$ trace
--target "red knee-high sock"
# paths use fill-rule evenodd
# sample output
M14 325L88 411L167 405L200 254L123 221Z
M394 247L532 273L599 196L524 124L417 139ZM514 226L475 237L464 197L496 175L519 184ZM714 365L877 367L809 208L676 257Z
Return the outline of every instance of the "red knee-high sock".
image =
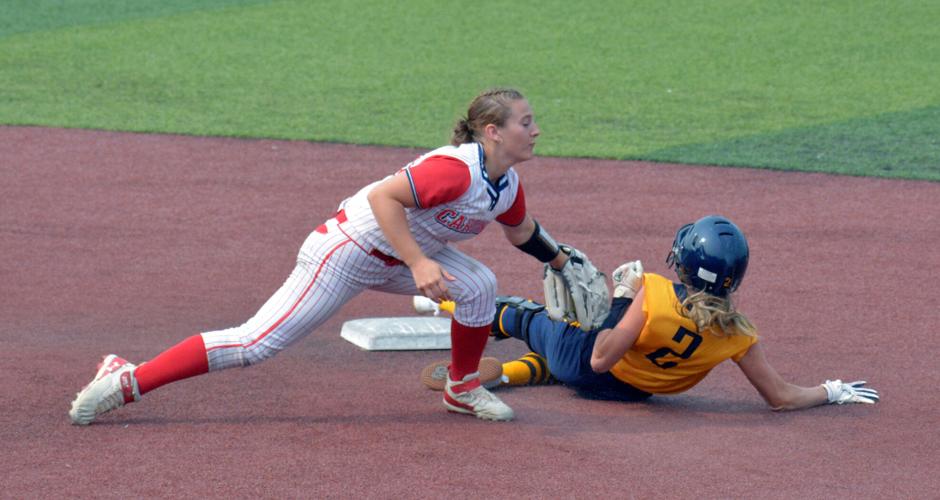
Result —
M134 373L141 395L166 384L187 378L203 374L208 372L208 360L205 345L201 335L197 334L188 338L163 352L151 360L139 366Z
M452 362L450 368L450 376L452 380L459 381L468 374L476 372L489 336L490 325L479 327L470 327L451 320L451 347Z

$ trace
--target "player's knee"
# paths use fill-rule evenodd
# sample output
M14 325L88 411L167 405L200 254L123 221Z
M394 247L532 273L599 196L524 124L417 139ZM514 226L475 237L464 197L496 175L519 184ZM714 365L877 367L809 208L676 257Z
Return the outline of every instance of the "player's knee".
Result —
M243 364L244 367L255 365L272 358L282 351L282 349L273 347L263 342L258 343L244 349Z
M477 292L482 300L487 303L494 303L497 291L497 279L494 273L489 269L484 267L479 274L479 280L477 288Z
M498 296L496 300L497 317L501 319L502 325L507 332L511 331L519 333L524 333L527 329L532 317L546 308L542 305L528 300L522 297L516 296Z
M469 280L470 285L462 288L455 299L458 304L480 304L490 307L495 303L497 287L497 280L495 275L491 270L481 265L474 272L471 280Z

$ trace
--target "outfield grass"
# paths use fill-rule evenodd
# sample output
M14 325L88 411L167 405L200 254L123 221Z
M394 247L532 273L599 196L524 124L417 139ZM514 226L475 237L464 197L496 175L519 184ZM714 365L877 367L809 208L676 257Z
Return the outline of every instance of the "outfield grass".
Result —
M940 4L926 1L872 1L794 2L734 1L461 2L352 0L343 2L220 0L166 1L10 0L0 6L0 123L430 147L447 142L450 127L474 94L490 85L515 85L529 96L543 131L538 154L750 166L940 180L940 36L935 26Z

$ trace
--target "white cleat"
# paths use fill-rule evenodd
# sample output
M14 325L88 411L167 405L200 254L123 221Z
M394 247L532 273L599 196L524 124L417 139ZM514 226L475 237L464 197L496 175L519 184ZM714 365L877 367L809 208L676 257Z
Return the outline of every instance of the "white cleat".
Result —
M439 304L428 297L417 295L413 297L413 307L416 312L421 315L427 315L440 316L441 310Z
M420 315L427 315L440 316L444 311L453 315L456 307L455 302L450 300L444 300L439 303L425 296L413 296L413 309Z
M514 419L514 413L512 409L479 383L479 372L465 376L463 380L458 382L453 381L448 377L445 387L443 403L446 408L452 412L474 415L481 419L497 421L508 421Z
M133 373L137 366L111 353L99 364L98 370L93 380L78 393L72 403L69 415L74 425L89 425L97 416L141 399L138 385Z

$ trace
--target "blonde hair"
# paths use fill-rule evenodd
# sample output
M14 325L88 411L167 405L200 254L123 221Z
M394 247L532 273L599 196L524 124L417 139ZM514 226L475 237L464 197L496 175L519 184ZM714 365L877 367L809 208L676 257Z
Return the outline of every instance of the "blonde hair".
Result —
M509 88L492 88L475 97L469 106L466 116L458 120L454 128L451 140L451 145L458 146L465 143L475 142L474 136L489 124L493 124L502 127L512 114L511 105L513 101L524 99L523 95L517 90Z
M757 336L757 329L744 315L735 309L730 294L726 297L719 297L705 292L687 288L690 293L681 304L681 314L694 322L699 332L709 331L716 336L734 335Z

